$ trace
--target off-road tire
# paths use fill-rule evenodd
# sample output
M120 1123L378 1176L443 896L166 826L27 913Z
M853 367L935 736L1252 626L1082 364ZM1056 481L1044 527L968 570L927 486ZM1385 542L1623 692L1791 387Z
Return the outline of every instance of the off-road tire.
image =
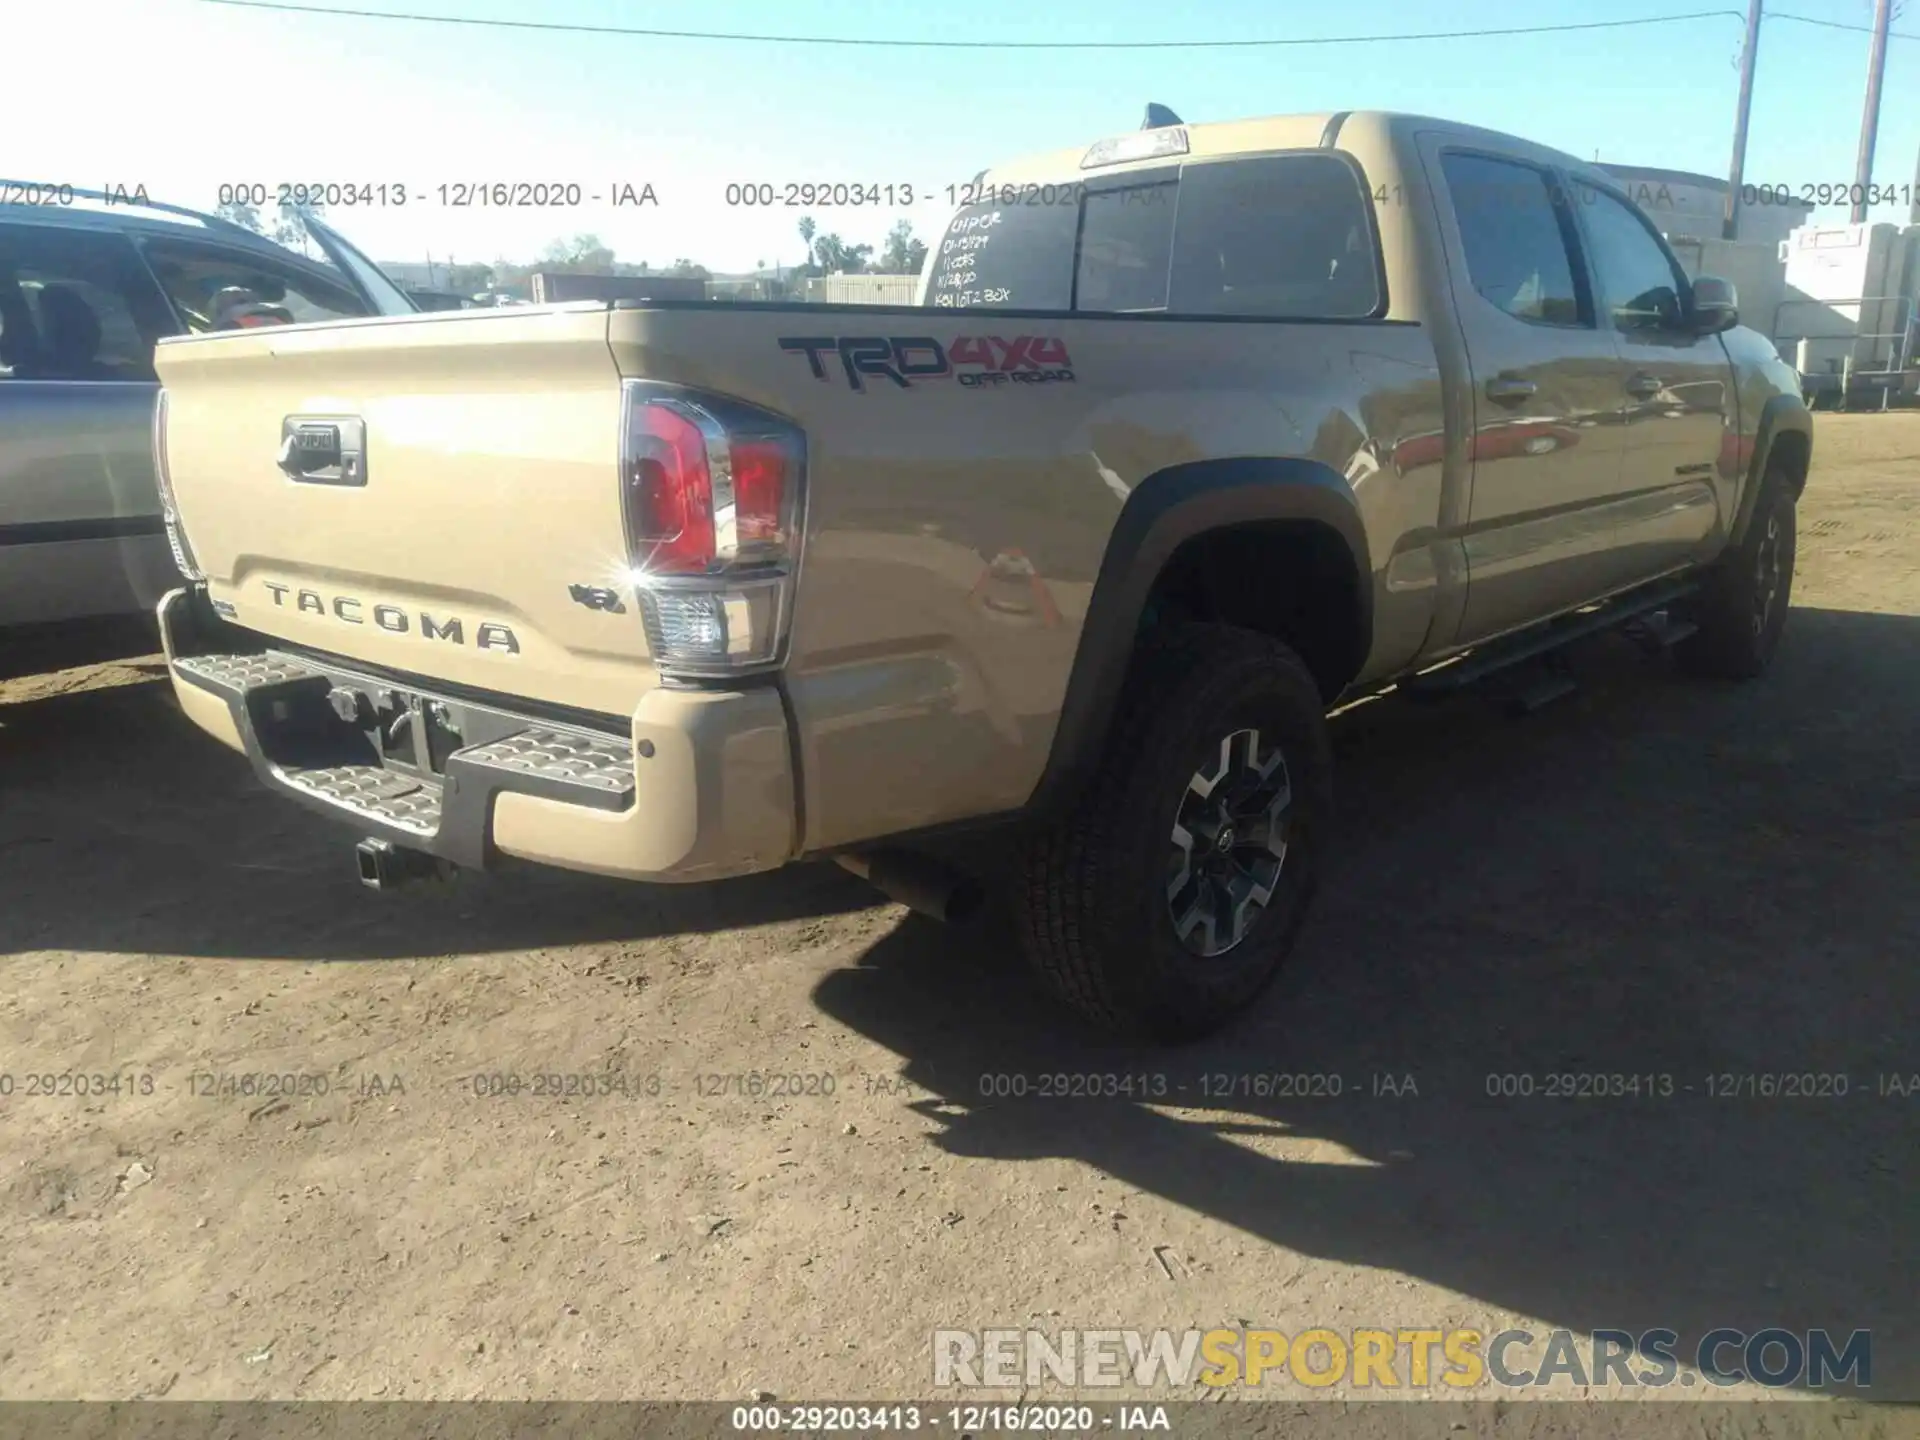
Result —
M1150 632L1135 657L1101 762L1074 809L1025 836L1014 908L1024 948L1048 988L1096 1023L1129 1036L1174 1043L1206 1035L1239 1014L1272 982L1292 948L1312 896L1331 811L1331 759L1322 698L1313 677L1292 650L1267 636L1226 626L1182 623ZM1191 952L1177 933L1168 895L1172 829L1197 771L1222 753L1222 739L1248 727L1279 747L1292 800L1286 808L1285 851L1270 899L1226 953L1203 958Z
M1716 564L1705 587L1683 613L1700 628L1676 647L1677 660L1691 674L1739 681L1754 678L1765 672L1778 645L1790 602L1796 543L1796 496L1792 478L1777 463L1766 470L1744 538Z

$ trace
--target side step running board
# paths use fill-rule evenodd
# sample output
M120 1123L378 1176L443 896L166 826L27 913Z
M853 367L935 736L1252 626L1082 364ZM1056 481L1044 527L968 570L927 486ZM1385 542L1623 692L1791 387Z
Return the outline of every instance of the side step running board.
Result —
M1635 618L1649 615L1697 592L1700 581L1688 579L1662 583L1484 645L1399 683L1396 689L1412 698L1424 699L1446 697L1515 665L1554 652L1574 640L1620 627ZM1671 639L1662 639L1662 649L1691 633L1691 626L1671 621L1660 630L1673 633Z

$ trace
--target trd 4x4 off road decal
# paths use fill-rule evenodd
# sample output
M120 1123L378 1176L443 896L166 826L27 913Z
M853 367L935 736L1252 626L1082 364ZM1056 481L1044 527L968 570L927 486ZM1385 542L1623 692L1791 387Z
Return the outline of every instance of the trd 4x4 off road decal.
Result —
M829 380L828 357L837 355L851 390L865 391L868 379L890 381L899 388L909 388L917 382L951 380L967 388L1075 381L1065 343L1051 336L1018 335L1008 338L997 336L961 336L946 344L930 336L902 337L875 336L783 338L778 341L783 351L805 355L815 380Z

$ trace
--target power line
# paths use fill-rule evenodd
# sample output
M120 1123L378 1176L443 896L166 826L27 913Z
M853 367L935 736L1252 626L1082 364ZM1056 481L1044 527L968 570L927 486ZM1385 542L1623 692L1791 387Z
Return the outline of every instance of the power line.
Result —
M1860 33L1874 34L1874 27L1869 25L1858 25L1819 19L1787 13L1769 11L1764 18L1770 20L1779 19L1822 27ZM1920 39L1920 35L1890 30L1889 34L1892 38L1911 39Z
M1005 50L1149 50L1265 48L1425 41L1577 32L1680 23L1709 18L1744 18L1738 10L1714 10L1628 19L1456 31L1353 36L1231 40L1074 41L927 40L706 32L426 14L285 3L275 0L201 0L205 3L239 8L342 17L555 32L744 43L934 49Z

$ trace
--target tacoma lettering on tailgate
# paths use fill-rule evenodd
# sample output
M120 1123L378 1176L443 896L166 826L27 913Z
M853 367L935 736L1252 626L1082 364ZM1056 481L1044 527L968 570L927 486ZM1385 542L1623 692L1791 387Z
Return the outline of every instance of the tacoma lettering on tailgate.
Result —
M344 624L363 625L370 623L392 634L411 634L417 621L419 634L426 639L444 640L457 645L466 644L467 624L460 616L437 616L423 610L417 616L402 607L384 603L368 606L358 597L336 594L323 597L319 591L265 581L264 588L271 593L275 606L286 608L292 595L291 607L301 612L330 617ZM476 648L516 654L521 650L518 640L509 625L486 621L474 628L473 644Z

